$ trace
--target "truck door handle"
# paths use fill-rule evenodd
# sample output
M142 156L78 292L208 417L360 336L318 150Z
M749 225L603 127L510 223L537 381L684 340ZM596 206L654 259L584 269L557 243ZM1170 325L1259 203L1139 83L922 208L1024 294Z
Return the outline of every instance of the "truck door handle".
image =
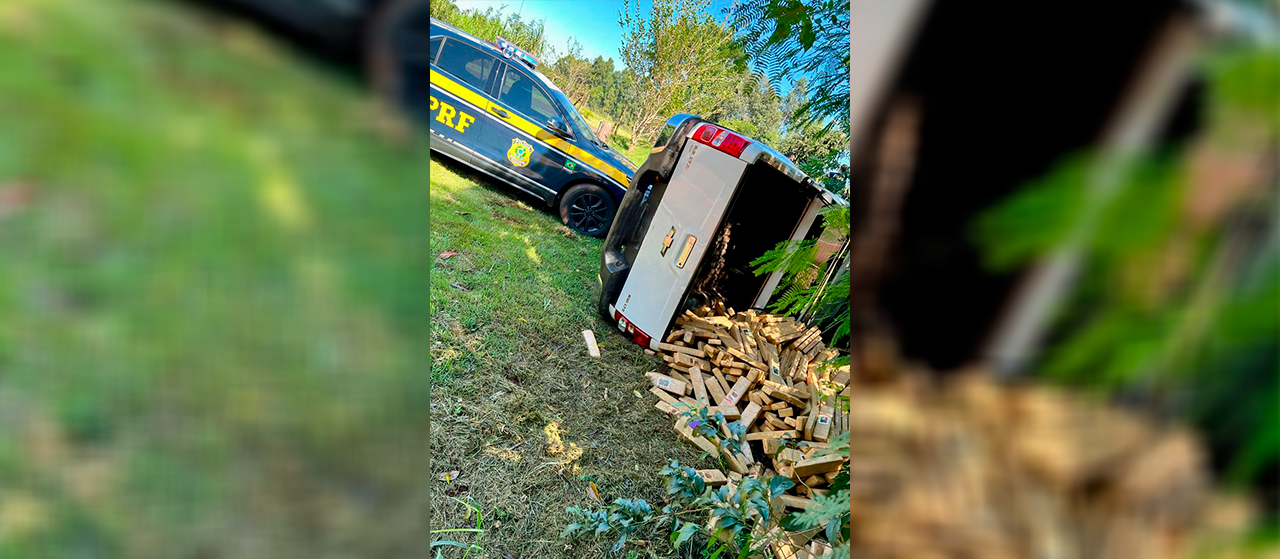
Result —
M683 269L696 243L697 239L695 235L688 235L685 243L680 253L677 263L677 268Z
M490 111L496 115L504 119L509 117L509 114L504 110L496 106L490 106Z

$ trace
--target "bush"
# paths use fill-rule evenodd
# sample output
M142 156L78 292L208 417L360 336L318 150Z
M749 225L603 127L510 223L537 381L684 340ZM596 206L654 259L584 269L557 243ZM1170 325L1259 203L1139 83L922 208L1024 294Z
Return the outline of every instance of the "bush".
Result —
M549 53L549 48L544 39L543 21L523 21L518 14L508 14L504 20L501 9L489 8L483 11L476 9L463 10L450 0L433 0L430 4L430 15L481 39L492 41L500 36L512 42L533 56L539 58Z

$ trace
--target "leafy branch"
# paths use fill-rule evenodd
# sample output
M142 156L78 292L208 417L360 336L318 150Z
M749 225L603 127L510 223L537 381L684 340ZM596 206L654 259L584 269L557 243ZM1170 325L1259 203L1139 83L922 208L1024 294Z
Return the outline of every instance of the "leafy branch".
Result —
M850 292L850 276L847 261L837 271L816 262L818 240L783 241L750 263L756 276L778 272L783 274L778 298L768 307L771 312L800 317L812 313L813 320L831 334L833 346L849 334L850 310L848 300ZM848 206L837 205L825 208L820 212L827 230L840 238L848 238L850 231L850 210ZM829 278L820 277L825 270Z
M845 466L829 486L829 494L812 496L809 509L777 518L772 503L796 484L791 478L775 475L766 481L750 476L745 477L736 485L709 486L694 468L672 459L658 474L665 480L666 505L659 511L643 499L616 499L601 509L569 507L565 510L575 518L560 535L575 540L617 535L611 551L620 551L630 543L642 542L641 534L647 529L664 530L671 545L676 548L697 538L706 538L703 555L711 559L733 552L740 559L761 556L767 545L793 532L805 532L820 528L834 548L824 559L849 557L850 508L849 504L849 471ZM817 455L834 454L849 456L849 434L844 433L831 439L827 447L819 450ZM804 441L785 440L782 447L804 446ZM772 526L781 527L780 533L769 535L768 530Z
M708 538L707 549L711 556L718 556L730 549L730 543L738 549L740 558L749 557L753 542L752 532L758 527L767 526L771 518L770 501L795 485L791 480L780 476L772 477L767 485L753 477L744 478L734 491L727 486L709 487L691 466L683 466L673 458L659 474L665 478L669 503L656 513L651 505L643 499L616 499L601 510L569 507L565 510L577 519L567 526L560 536L575 540L615 533L619 536L610 550L619 552L629 541L635 541L642 528L649 526L667 528L671 545L677 547L700 535ZM700 518L710 514L711 521L704 524Z

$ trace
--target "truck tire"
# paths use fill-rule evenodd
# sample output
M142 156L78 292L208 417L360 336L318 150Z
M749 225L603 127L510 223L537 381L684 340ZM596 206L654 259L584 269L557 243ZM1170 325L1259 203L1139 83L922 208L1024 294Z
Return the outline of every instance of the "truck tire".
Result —
M425 106L429 93L429 66L430 16L428 0L390 0L382 3L369 19L365 29L363 46L366 72L370 85L376 96L391 108L401 110L413 115L416 104L421 103ZM416 71L406 76L410 61L405 57L407 53L411 58L415 52L420 55L420 77ZM416 95L418 85L422 85L421 95Z
M588 183L580 183L570 188L560 199L559 210L562 223L581 234L596 237L604 237L608 232L617 210L617 203L609 193L599 185Z

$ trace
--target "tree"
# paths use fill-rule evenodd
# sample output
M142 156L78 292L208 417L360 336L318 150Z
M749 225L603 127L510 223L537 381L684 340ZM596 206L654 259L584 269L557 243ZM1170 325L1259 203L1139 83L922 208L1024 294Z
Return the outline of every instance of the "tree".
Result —
M783 128L782 141L777 145L780 151L793 157L795 161L803 167L812 159L820 159L829 160L839 156L848 147L848 136L843 130L828 129L821 124L801 116L794 116L809 101L808 84L806 78L799 78L783 100L781 111L783 115L792 115L787 118Z
M605 96L604 110L613 120L618 125L629 122L634 113L636 96L634 87L630 77L625 71L615 70L611 81L612 87Z
M823 123L823 128L849 130L849 112L850 13L848 0L741 0L733 9L731 20L745 49L774 82L794 76L812 76L813 94L787 117L813 123Z
M743 70L740 75L733 94L727 95L724 103L718 112L702 116L770 145L777 145L781 135L783 116L780 110L780 99L775 89L765 76L757 72Z
M590 93L588 99L588 105L602 110L606 109L606 100L614 86L614 66L612 58L607 59L598 55L591 63L590 70Z
M745 64L731 31L713 19L709 13L710 0L655 0L647 18L640 11L638 2L625 0L618 24L623 28L621 52L626 73L634 87L634 113L630 128L635 141L650 139L664 119L674 113L712 114L722 106Z
M782 132L783 115L780 111L780 99L773 86L763 74L753 72L749 74L745 86L746 120L752 123L756 129L756 138L767 144L776 145L781 136Z
M592 83L592 66L586 59L581 57L581 45L576 39L571 37L568 41L566 54L557 58L550 64L544 64L543 71L570 100L575 105L582 105L591 93Z

